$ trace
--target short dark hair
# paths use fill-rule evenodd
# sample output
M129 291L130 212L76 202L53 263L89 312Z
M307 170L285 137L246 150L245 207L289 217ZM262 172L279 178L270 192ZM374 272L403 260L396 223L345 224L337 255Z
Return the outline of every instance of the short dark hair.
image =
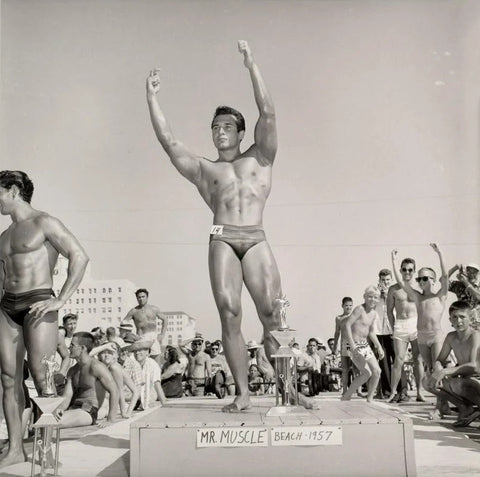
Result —
M342 301L342 305L343 305L347 302L352 302L353 304L353 299L351 297L347 296L343 298Z
M314 338L310 338L308 341L308 343L313 342L311 341L316 341L314 342L318 345L319 343L317 339L313 337Z
M33 183L24 171L16 171L4 170L0 172L0 186L4 187L5 189L9 190L15 185L19 190L21 198L26 202L30 204L34 189Z
M231 115L234 117L238 132L245 131L245 120L243 115L237 110L231 107L227 106L218 106L216 109L212 120L211 127L212 129L215 120L217 116L222 115Z
M67 313L69 314L65 314L62 318L63 324L65 325L68 320L73 319L78 320L78 316L77 315L72 313Z
M416 263L414 259L408 257L403 259L400 266L402 267L405 264L412 264L415 270L416 268Z
M459 310L459 311L463 311L467 310L471 312L472 309L468 302L461 300L459 300L452 303L449 308L449 314L450 316L452 312ZM471 315L471 313L468 314Z
M75 333L74 333L72 338L77 338L79 343L81 346L85 346L87 350L87 352L89 352L93 349L95 340L93 335L91 333L87 332L77 332Z
M139 289L135 292L135 294L137 298L140 293L145 293L147 296L148 298L149 294L148 290L144 288L141 288Z
M381 269L378 274L379 277L390 276L392 276L392 274L391 270L384 268L385 269Z

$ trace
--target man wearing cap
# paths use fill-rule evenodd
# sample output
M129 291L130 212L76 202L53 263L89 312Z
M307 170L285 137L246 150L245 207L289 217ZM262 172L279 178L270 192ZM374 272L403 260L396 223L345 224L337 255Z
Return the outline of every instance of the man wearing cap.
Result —
M145 340L151 340L152 344L150 357L158 362L161 358L161 343L165 334L167 325L165 317L157 306L148 304L148 299L149 293L147 289L141 287L135 293L137 299L138 305L129 311L123 322L133 321L135 325L137 334ZM160 320L162 324L160 334L157 331L157 324Z
M457 297L457 299L468 303L475 312L472 316L471 321L471 326L475 329L480 330L480 280L479 275L480 267L475 263L470 263L466 265L457 264L448 271L449 285L448 290L454 293ZM456 278L456 280L450 280L450 277L458 271Z
M140 389L140 401L142 409L145 410L153 406L155 401L160 401L162 405L166 405L167 401L161 386L161 370L156 361L149 356L151 348L153 344L153 340L146 340L141 338L133 343L128 349L134 356L136 361L139 363L142 370L142 383Z
M203 396L205 393L205 387L209 385L212 376L211 363L211 357L203 351L202 348L204 340L200 333L196 333L195 337L184 341L180 343L179 348L188 359L188 365L186 373L187 383L187 391L194 396ZM191 343L191 350L186 347Z

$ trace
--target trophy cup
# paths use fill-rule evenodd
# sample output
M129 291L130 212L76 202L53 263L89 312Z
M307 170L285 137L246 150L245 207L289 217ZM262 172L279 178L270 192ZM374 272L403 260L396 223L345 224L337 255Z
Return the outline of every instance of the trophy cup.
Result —
M36 422L31 426L35 429L34 437L31 473L31 477L34 477L35 473L36 455L38 449L40 466L41 467L40 476L46 477L46 467L52 467L51 461L53 457L52 452L52 429L56 428L54 472L53 475L58 476L58 466L60 435L60 429L58 420L53 414L54 410L58 407L64 398L57 396L54 378L54 373L59 367L55 360L55 354L50 357L44 356L41 361L45 366L46 387L41 396L31 398L39 408L42 413Z
M289 345L294 337L294 330L289 327L286 321L286 308L291 305L284 294L276 299L280 306L280 326L278 330L271 331L272 335L279 344L279 347L273 356L275 367L276 397L275 405L267 412L266 416L297 415L309 415L309 412L302 406L298 405L297 372L297 356L291 349ZM293 366L290 365L293 360Z

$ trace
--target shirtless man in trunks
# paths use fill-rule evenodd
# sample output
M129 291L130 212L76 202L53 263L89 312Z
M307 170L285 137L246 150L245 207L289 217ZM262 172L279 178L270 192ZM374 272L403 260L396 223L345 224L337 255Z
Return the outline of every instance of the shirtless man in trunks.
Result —
M401 378L402 371L409 342L411 344L413 360L413 367L416 385L417 395L416 401L422 402L426 401L421 392L421 384L423 377L423 364L420 357L417 336L417 308L414 300L410 299L399 283L397 283L389 287L387 298L387 312L393 331L393 341L395 356L395 360L391 370L392 390L396 390ZM403 282L410 282L414 275L416 266L414 258L406 258L402 260L400 267L400 272ZM393 401L396 397L393 391L387 402Z
M135 294L138 302L137 306L129 311L124 320L125 323L132 319L136 327L137 334L145 340L151 340L153 343L150 353L150 357L158 362L161 357L161 343L167 327L166 319L158 307L147 303L149 294L148 290L142 288L136 291ZM157 322L158 318L162 323L160 337L157 332Z
M98 410L102 403L105 391L109 393L109 409L107 420L110 424L115 422L119 406L119 396L117 387L113 377L106 366L97 359L89 355L94 345L94 336L87 332L77 332L73 336L70 346L70 356L78 362L68 372L67 381L63 395L64 401L58 406L54 412L62 428L95 425L97 421ZM98 384L101 384L102 392L100 398L97 393Z
M265 347L269 360L278 346L270 332L280 326L280 298L282 294L280 275L262 226L264 208L271 189L273 163L277 149L276 121L274 104L246 41L239 41L238 46L251 79L259 115L254 134L254 144L242 153L239 149L245 134L245 122L243 116L233 108L223 106L216 109L211 126L213 142L218 152L218 159L211 161L192 152L175 137L157 99L160 86L159 70L152 70L147 80L147 101L154 130L159 141L175 167L185 178L194 184L213 213L213 225L210 232L209 257L209 267L212 290L220 316L222 328L222 340L228 362L235 380L238 393L233 402L222 409L226 412L240 411L251 407L248 386L247 352L241 330L241 293L244 282L256 306L257 312L264 329ZM314 403L301 395L301 404L311 408Z
M22 388L24 355L27 350L28 366L39 395L47 395L45 365L41 359L55 355L58 338L58 311L71 296L81 282L88 260L86 253L76 239L59 220L32 207L30 203L34 188L33 184L26 174L20 171L0 171L0 213L11 217L12 223L0 236L0 282L4 293L0 302L0 363L3 392L3 404L9 436L9 451L0 462L0 467L26 461L22 439L21 418L25 403ZM52 275L59 253L69 259L68 276L57 298L52 294Z
M417 337L419 350L426 367L426 380L430 380L430 375L433 370L433 366L440 352L444 339L444 334L441 328L441 320L445 309L448 290L448 280L447 273L440 250L436 244L432 243L431 247L438 255L442 274L440 279L441 289L435 293L432 288L436 280L436 274L434 270L428 267L420 268L416 279L421 291L413 289L409 281L404 281L398 272L398 267L396 263L397 254L397 250L392 250L392 263L395 276L397 282L407 294L408 298L415 303L417 310ZM450 414L447 401L442 398L437 398L436 412L430 416L437 418L444 414Z
M480 365L480 332L475 330L471 326L474 311L468 302L456 301L449 307L449 317L454 331L449 333L446 337L439 355L434 365L435 370L430 381L428 390L433 393L444 397L459 408L459 418L452 426L457 427L466 427L474 420L480 417L480 381L479 377ZM456 366L444 367L452 350L457 362Z
M194 338L184 341L179 347L182 352L187 356L188 364L186 372L187 384L187 389L190 394L194 396L203 396L212 376L211 359L209 355L202 350L204 339L197 333ZM191 343L191 351L186 348L187 343Z
M367 402L373 402L373 397L377 387L380 378L381 370L376 357L366 339L370 338L376 349L380 361L384 356L384 352L381 346L374 329L374 323L377 318L376 306L380 297L380 292L378 288L374 286L368 286L364 293L364 303L356 307L346 321L344 327L347 339L347 348L351 354L351 358L359 373L342 396L340 400L350 400L353 394L361 386L368 381L368 387Z
M347 351L347 340L344 325L346 321L351 314L353 309L353 301L351 297L344 297L342 300L342 304L343 314L335 316L335 328L333 349L333 353L338 353L338 343L340 339L340 348L342 372L342 394L344 394L348 387L349 374L352 367L352 363L349 351Z

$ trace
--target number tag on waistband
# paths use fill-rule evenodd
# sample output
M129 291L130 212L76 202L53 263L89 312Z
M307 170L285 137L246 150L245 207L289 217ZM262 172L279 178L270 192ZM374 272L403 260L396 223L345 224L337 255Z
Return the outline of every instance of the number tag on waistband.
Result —
M222 235L223 233L223 225L212 225L210 233L212 235Z

